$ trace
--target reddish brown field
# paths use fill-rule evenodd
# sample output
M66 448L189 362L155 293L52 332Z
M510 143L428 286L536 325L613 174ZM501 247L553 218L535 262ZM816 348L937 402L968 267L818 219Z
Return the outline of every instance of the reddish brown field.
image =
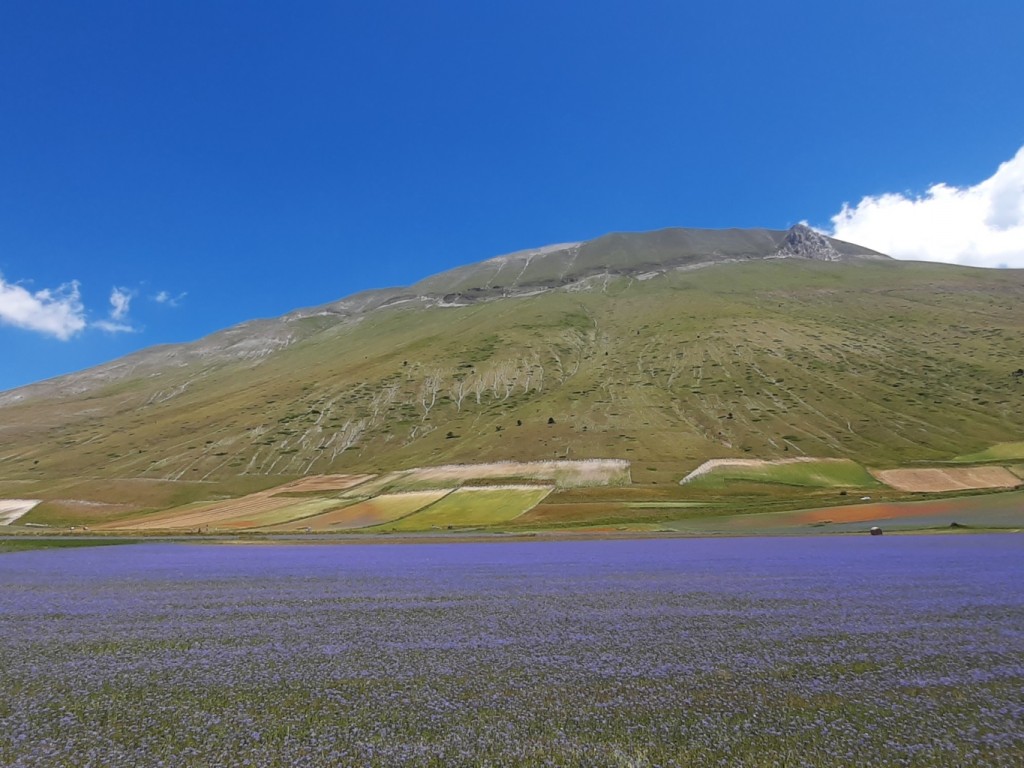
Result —
M780 523L784 517L785 524L808 525L824 522L831 522L836 524L932 516L948 508L954 508L951 504L940 502L922 502L913 504L893 502L879 502L877 503L868 503L858 506L845 506L788 513L779 513Z
M610 502L584 502L582 503L554 503L548 504L542 503L518 517L515 521L517 525L577 523L610 518L626 517L631 513L638 516L644 515L645 510L631 510L622 503Z
M870 527L877 525L886 531L973 529L991 529L1014 530L1024 528L1024 492L1002 492L951 498L896 502L869 502L839 506L779 512L752 512L691 517L661 524L667 529L698 535L719 534L750 535L866 532Z

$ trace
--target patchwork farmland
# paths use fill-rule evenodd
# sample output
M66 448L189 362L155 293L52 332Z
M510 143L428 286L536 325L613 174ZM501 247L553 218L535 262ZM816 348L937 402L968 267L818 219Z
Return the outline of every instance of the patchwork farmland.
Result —
M369 477L354 475L331 475L303 478L266 491L257 492L241 498L209 503L195 503L161 512L99 525L97 530L148 531L179 530L240 530L270 526L298 518L307 517L343 506L344 502L335 497L310 496L312 494L337 493L365 481Z
M419 468L380 475L349 475L311 476L239 498L213 502L200 502L107 523L95 527L100 531L151 532L191 531L203 532L260 531L266 533L356 531L380 532L489 527L511 522L543 500L559 484L568 488L622 483L628 477L629 463L621 461L563 461L527 463L507 462L486 464ZM538 482L510 484L508 480L524 478Z
M446 490L434 490L387 494L359 501L354 499L348 501L347 505L333 511L295 520L267 528L267 532L277 532L307 530L314 531L350 530L370 527L385 524L410 515L427 506L436 502L452 491Z
M443 531L547 531L726 532L731 531L842 532L876 519L911 530L956 520L929 517L904 504L925 494L1008 491L1023 484L1016 464L948 464L938 467L869 469L849 459L796 457L773 461L733 458L709 460L668 486L631 483L632 464L622 460L514 462L429 466L378 474L336 474L300 478L234 498L189 502L158 509L116 514L88 528L93 532L142 534L183 533L256 533L270 536L301 533L341 533L380 534ZM971 525L998 528L1024 526L1024 509L974 518ZM794 511L818 506L827 510L856 498L857 506L830 518L807 519ZM11 499L5 503L22 519L32 508ZM871 500L885 502L884 513L872 511ZM959 499L953 504L970 505L969 500ZM23 525L7 528L28 531Z

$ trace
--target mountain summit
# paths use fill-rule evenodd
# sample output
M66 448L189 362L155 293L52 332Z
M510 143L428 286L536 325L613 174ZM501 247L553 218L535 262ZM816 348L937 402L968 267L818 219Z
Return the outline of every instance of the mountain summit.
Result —
M780 248L774 256L781 258L807 258L826 261L840 261L844 255L834 246L835 241L803 224L794 225L787 233Z
M415 284L408 290L415 296L444 296L462 302L559 288L582 280L609 275L651 277L671 271L696 268L716 263L771 258L809 258L833 261L847 259L888 259L883 255L863 247L829 238L799 223L787 231L760 229L726 229L722 230L671 228L642 233L612 233L587 242L562 244L517 252L441 273Z

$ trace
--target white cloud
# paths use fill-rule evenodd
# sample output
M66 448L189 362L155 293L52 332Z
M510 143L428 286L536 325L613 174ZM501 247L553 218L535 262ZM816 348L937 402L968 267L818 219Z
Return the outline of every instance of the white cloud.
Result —
M100 320L91 323L91 326L109 333L132 333L138 330L129 324L120 322L113 320Z
M127 289L115 287L111 290L110 300L111 307L110 318L115 321L123 319L127 314L130 308L130 304L134 294Z
M855 206L844 204L842 210L831 219L833 226L832 236L868 247L896 258L947 262L975 266L1024 268L1024 146L1013 158L1001 164L991 177L973 186L959 188L942 183L933 185L921 197L892 193L865 197Z
M167 291L161 290L151 298L157 303L172 307L177 307L187 294L185 291L175 296L171 296Z
M108 318L90 323L91 327L97 328L108 333L129 333L137 330L126 320L134 293L131 289L116 287L112 288L109 300L111 307Z
M21 285L7 283L0 274L0 322L66 340L80 332L86 325L84 307L80 299L79 284L75 280L54 290L46 289L32 293Z

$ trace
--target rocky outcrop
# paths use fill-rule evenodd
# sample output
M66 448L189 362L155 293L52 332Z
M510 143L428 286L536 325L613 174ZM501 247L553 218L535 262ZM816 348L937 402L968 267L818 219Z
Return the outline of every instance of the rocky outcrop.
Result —
M831 240L826 236L803 224L797 224L789 229L779 249L770 258L803 258L824 261L837 261L842 260L843 256L834 246Z

